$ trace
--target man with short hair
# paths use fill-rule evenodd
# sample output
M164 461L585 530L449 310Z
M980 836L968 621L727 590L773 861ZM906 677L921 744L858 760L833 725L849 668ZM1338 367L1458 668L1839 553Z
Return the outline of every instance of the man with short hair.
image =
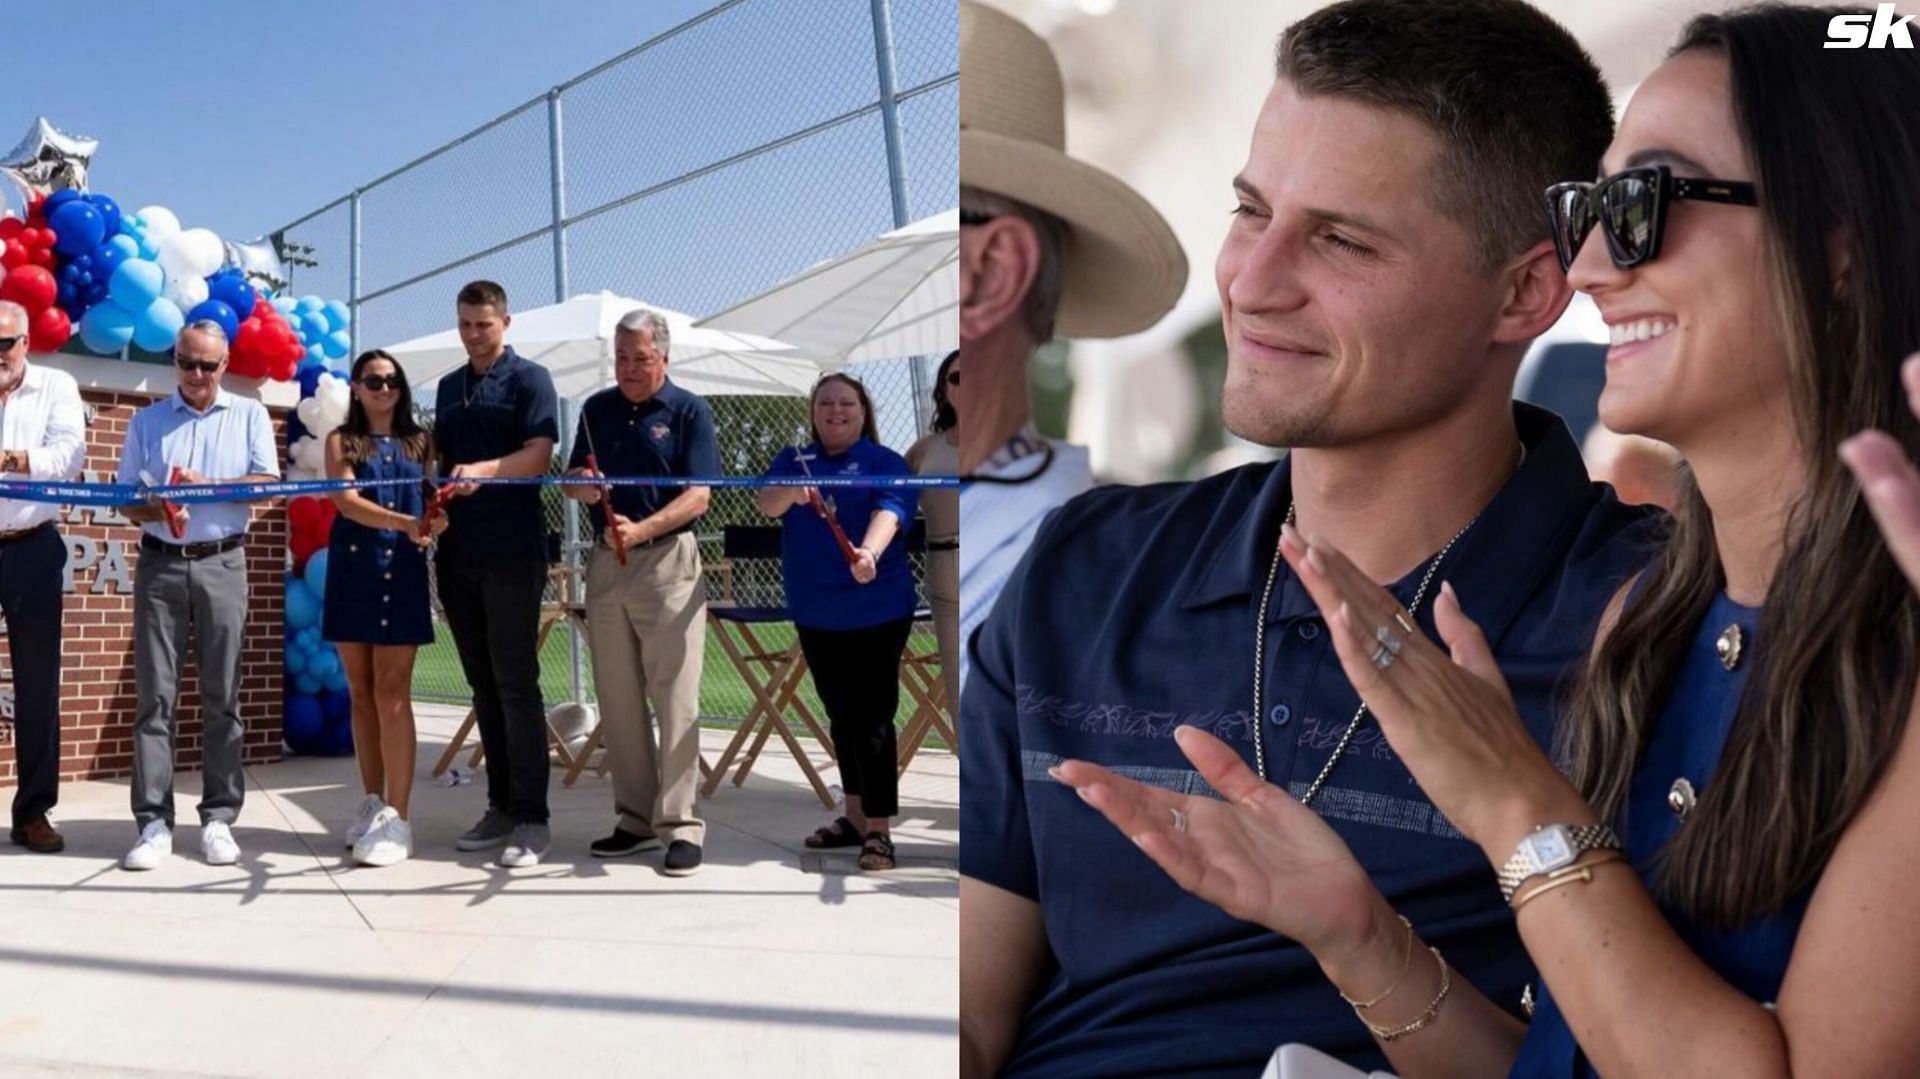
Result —
M54 504L0 498L0 612L4 613L13 696L18 785L12 804L10 840L34 853L58 853L65 841L47 816L58 799L60 678L64 566L68 558L67 546L55 527L60 508ZM67 482L78 476L85 457L84 411L75 379L64 371L29 363L29 315L24 306L0 300L0 479Z
M1304 1042L1368 1067L1383 1063L1382 1051L1303 946L1233 917L1184 891L1048 770L1065 759L1089 760L1143 783L1191 794L1211 791L1171 736L1181 724L1207 729L1335 829L1387 899L1452 966L1454 995L1480 993L1515 1013L1531 969L1486 859L1429 802L1368 717L1332 650L1324 616L1278 554L1283 522L1332 544L1392 591L1431 637L1433 596L1448 580L1488 641L1535 736L1549 739L1555 683L1581 660L1604 605L1647 552L1644 517L1589 481L1573 439L1557 416L1511 400L1513 378L1528 342L1556 321L1572 296L1546 228L1540 193L1555 180L1589 178L1611 137L1611 100L1592 62L1562 27L1519 0L1349 0L1307 16L1282 35L1275 81L1256 122L1246 167L1231 183L1238 209L1215 266L1229 359L1223 411L1230 430L1291 455L1189 484L1095 490L1050 516L973 644L973 676L962 695L962 1074L1254 1075L1281 1042Z
M245 539L252 511L245 502L220 502L173 508L183 533L175 536L167 507L152 501L122 511L143 529L135 577L134 646L137 704L134 731L132 806L140 836L121 863L128 870L149 870L172 855L174 757L179 689L189 633L196 640L202 722L203 794L198 807L203 853L209 865L233 865L241 851L230 830L244 803L243 727L239 710L241 659L249 601ZM136 412L128 425L117 479L122 484L260 483L279 480L278 449L271 418L263 405L220 388L228 363L228 341L220 323L202 319L180 330L173 350L177 392Z
M709 508L708 486L611 486L611 506L598 486L565 487L567 495L592 507L597 541L586 569L588 631L600 720L612 774L617 823L612 833L589 848L593 857L618 857L666 846L662 870L668 876L689 876L701 868L704 826L695 809L700 755L698 713L705 638L705 599L701 560L692 525ZM586 399L569 461L570 475L587 476L589 454L603 477L699 477L719 474L719 456L712 412L704 400L669 380L670 328L662 315L642 308L624 315L614 331L616 385Z
M480 821L455 841L459 851L502 849L498 864L511 868L537 865L551 845L547 796L550 766L545 711L540 689L537 647L540 607L548 575L547 529L538 486L458 483L447 506L448 524L435 556L437 591L468 682L486 759L488 808ZM546 475L558 436L557 398L548 370L519 356L503 339L511 320L503 287L483 279L465 285L456 296L459 333L469 361L438 381L434 433L440 462L451 467L452 481Z
M1170 228L1151 205L1117 178L1065 153L1063 84L1053 54L1045 42L1012 17L972 0L961 2L960 179L961 356L950 372L960 435L961 519L959 637L966 641L984 619L1046 513L1094 483L1086 449L1040 436L1031 425L1028 364L1033 350L1055 338L1114 338L1148 329L1173 307L1187 279L1187 260ZM963 682L968 659L963 646L960 673Z

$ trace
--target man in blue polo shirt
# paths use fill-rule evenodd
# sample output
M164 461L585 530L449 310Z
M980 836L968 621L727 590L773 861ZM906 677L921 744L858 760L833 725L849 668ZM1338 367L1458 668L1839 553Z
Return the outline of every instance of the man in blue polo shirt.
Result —
M597 486L569 486L567 495L592 506L598 541L586 567L587 618L600 720L612 774L617 821L613 832L589 848L594 857L617 857L666 846L662 871L669 876L689 876L701 868L704 825L696 814L699 754L698 710L705 641L705 600L701 561L692 525L709 508L709 487L612 486L610 506ZM720 468L712 411L702 398L673 384L667 377L671 336L665 317L642 308L624 315L614 331L616 386L587 398L569 460L570 475L586 475L589 453L604 476L663 477L716 476ZM616 542L624 553L624 564L612 549Z
M498 863L507 868L536 865L550 847L547 794L550 765L537 655L539 609L548 574L547 529L538 486L460 484L447 504L448 524L435 557L437 589L473 698L486 760L489 808L481 820L455 841L458 850L475 851L505 846ZM503 344L509 320L505 290L491 281L474 281L457 293L458 328L469 361L438 382L434 434L439 457L453 480L544 475L548 470L558 435L557 402L550 374Z
M1527 343L1555 321L1570 299L1539 204L1548 183L1590 176L1611 135L1610 99L1593 64L1561 27L1518 0L1351 0L1305 18L1281 37L1276 80L1256 123L1246 166L1232 184L1238 208L1215 266L1229 359L1223 414L1234 432L1291 456L1189 484L1094 490L1051 516L974 641L962 728L962 1074L1254 1076L1279 1043L1305 1042L1367 1067L1383 1063L1382 1052L1303 947L1187 894L1047 769L1066 759L1092 760L1137 781L1189 793L1208 789L1170 736L1181 723L1209 730L1330 823L1393 904L1458 972L1454 993L1480 992L1515 1013L1531 971L1486 858L1435 811L1362 709L1329 643L1325 619L1277 553L1283 521L1331 542L1400 598L1431 637L1433 596L1445 579L1487 635L1523 714L1543 742L1550 736L1555 688L1583 656L1604 605L1648 553L1647 518L1589 481L1574 441L1558 417L1511 401L1512 380Z

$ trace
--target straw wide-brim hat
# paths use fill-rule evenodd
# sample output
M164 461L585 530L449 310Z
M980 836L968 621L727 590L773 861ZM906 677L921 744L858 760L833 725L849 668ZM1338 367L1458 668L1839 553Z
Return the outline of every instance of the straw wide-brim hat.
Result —
M1115 176L1066 155L1063 79L1049 45L1007 13L970 0L960 0L961 93L960 110L961 185L1045 210L1066 222L1072 231L1065 250L1056 333L1065 338L1122 336L1148 329L1172 308L1185 285L1188 269L1185 255L1169 225L1147 201Z

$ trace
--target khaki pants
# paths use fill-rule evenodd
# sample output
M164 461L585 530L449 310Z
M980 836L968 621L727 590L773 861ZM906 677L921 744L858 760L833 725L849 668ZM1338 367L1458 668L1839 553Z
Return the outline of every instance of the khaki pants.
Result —
M926 556L924 589L932 615L940 654L947 709L950 718L958 719L960 699L960 655L963 644L960 638L959 619L959 551L929 551Z
M611 769L619 826L630 833L701 844L705 825L695 815L699 752L698 710L705 638L705 598L696 539L686 532L670 541L628 551L628 565L621 567L612 552L601 547L591 552L586 575L588 632L603 739Z

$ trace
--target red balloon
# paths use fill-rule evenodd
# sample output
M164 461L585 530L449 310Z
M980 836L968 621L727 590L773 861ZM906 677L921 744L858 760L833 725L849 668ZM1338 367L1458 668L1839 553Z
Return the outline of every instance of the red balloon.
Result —
M0 265L9 270L27 264L29 260L29 252L18 238L5 240L3 247L0 247Z
M29 327L30 347L35 352L56 352L67 343L72 333L72 325L66 312L58 306L49 306L31 316Z
M18 238L26 227L25 222L19 218L9 216L0 219L0 240L13 240Z
M295 532L290 539L290 547L295 560L296 568L296 573L303 571L304 562L324 544L316 542L311 536Z
M294 379L297 374L297 362L290 357L284 357L271 369L271 378L277 381L288 381Z
M37 227L24 229L21 237L23 241L29 248L48 249L53 248L57 240L57 233L42 223Z
M34 265L10 269L0 283L0 298L18 303L27 309L30 315L52 306L58 297L58 286L53 274L43 267Z
M55 267L56 262L53 250L49 247L41 247L32 250L29 255L29 261L32 265L50 270Z

